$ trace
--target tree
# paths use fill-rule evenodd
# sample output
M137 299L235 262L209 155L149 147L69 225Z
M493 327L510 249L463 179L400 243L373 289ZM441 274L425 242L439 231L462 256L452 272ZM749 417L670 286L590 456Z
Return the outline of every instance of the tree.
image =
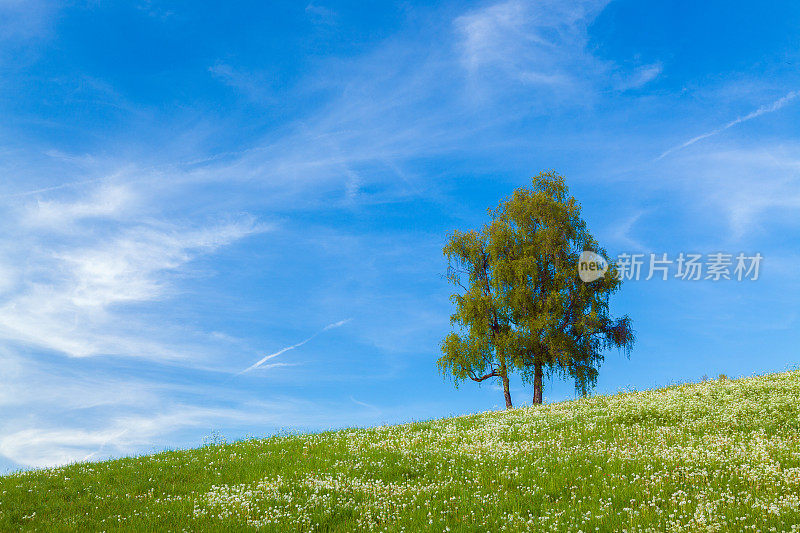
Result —
M524 381L534 383L534 403L542 402L544 374L574 378L576 390L585 395L595 383L604 351L613 347L623 349L628 356L634 341L630 318L612 319L608 300L622 285L613 264L602 278L586 283L578 277L580 252L591 251L605 257L605 251L588 231L580 213L580 205L569 194L563 177L554 172L544 172L533 178L531 187L518 189L489 213L492 221L479 230L453 232L443 250L448 262L447 279L461 290L450 297L456 309L450 320L455 329L444 339L438 366L443 375L452 375L456 384L468 379L478 382L494 378L501 380L507 409L512 407L508 377L516 371Z

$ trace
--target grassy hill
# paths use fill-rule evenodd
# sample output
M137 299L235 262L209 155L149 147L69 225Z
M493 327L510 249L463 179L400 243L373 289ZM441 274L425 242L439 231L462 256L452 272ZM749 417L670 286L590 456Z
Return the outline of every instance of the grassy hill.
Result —
M795 531L800 520L800 371L739 380L718 380L657 390L601 396L543 406L402 425L259 440L15 474L0 478L0 530L125 530L148 531L184 530L351 531L356 529L398 531L598 531Z

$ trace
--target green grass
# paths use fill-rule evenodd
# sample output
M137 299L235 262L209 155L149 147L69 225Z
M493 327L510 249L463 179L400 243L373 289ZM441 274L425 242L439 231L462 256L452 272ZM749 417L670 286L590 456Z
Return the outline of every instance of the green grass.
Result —
M299 436L283 436L117 460L18 473L0 478L0 530L56 531L119 530L152 531L305 531L309 530L468 531L788 531L800 522L800 371L745 379L712 381L657 390L596 397L548 405L418 423Z

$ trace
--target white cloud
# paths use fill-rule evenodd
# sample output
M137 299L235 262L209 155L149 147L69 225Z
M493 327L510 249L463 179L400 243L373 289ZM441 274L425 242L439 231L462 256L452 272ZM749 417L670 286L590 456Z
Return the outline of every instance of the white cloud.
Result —
M781 211L797 213L800 209L800 147L787 145L774 147L765 146L731 150L721 150L690 159L699 163L698 173L704 177L707 189L703 197L727 214L733 237L738 239L762 229L764 223L781 223Z
M28 208L27 215L22 222L34 226L39 226L54 231L64 231L71 228L77 222L93 218L118 219L135 209L138 198L129 186L121 184L102 184L90 193L88 198L75 201L40 200Z
M100 185L86 197L70 201L40 201L21 212L22 224L18 225L19 231L6 236L5 246L18 268L4 274L0 288L11 294L0 306L0 338L51 350L78 357L103 354L175 358L181 356L178 342L164 342L169 326L141 323L125 312L125 305L157 301L171 295L170 276L200 255L212 252L243 237L268 229L250 217L204 227L179 225L142 217L136 211L141 197L126 186ZM11 258L4 261L7 270Z
M646 211L640 210L623 219L614 223L604 232L606 237L617 245L620 252L643 252L651 250L643 244L632 235L634 229Z
M618 87L619 90L628 90L641 88L657 78L663 71L663 66L660 62L642 66L635 70L632 75L629 76L620 83Z
M587 27L608 2L604 0L573 2L568 3L556 1L527 2L520 0L510 0L473 11L456 19L455 24L461 38L462 62L472 77L484 73L490 75L503 74L522 83L562 89L583 83L583 79L596 73L603 68L586 50Z
M200 431L207 435L213 429L228 428L259 427L266 432L290 426L297 428L332 428L347 424L375 424L379 415L390 415L392 419L407 420L408 407L402 406L392 409L388 413L369 406L371 410L350 414L347 407L351 399L340 404L320 403L289 397L277 396L267 401L241 402L234 408L209 408L176 403L168 407L149 405L145 411L132 412L129 408L113 416L97 418L95 422L77 426L72 422L30 424L29 420L21 419L4 422L0 427L0 455L26 467L49 467L77 461L93 460L130 455L145 448L151 450L166 439L175 442L176 436L187 431L194 436ZM190 437L189 444L195 447L199 442L199 437ZM426 405L426 413L432 413L430 405Z
M125 231L113 240L87 248L72 249L62 253L54 254L55 259L69 274L69 300L73 305L83 308L104 308L117 303L153 300L162 296L167 289L158 274L165 271L177 269L201 253L210 252L258 230L251 218L241 221L202 229L182 229L171 227L137 227Z
M272 79L265 74L244 70L223 62L218 62L208 68L209 73L226 85L236 90L249 99L262 104L272 103L276 100L271 92L274 84Z
M156 437L185 428L212 424L221 420L240 419L242 414L232 410L202 408L187 406L177 406L162 414L152 416L132 415L113 418L106 426L99 429L53 428L32 427L8 433L0 437L0 454L19 464L34 467L45 467L92 459L112 455L123 455L132 453L137 447L150 445Z
M715 145L713 150L699 150L680 153L661 162L659 170L665 179L652 182L660 187L667 187L675 198L680 198L681 207L702 217L697 221L698 228L711 225L727 229L718 239L730 239L738 247L749 241L757 243L790 229L800 210L800 147L796 142L768 143L751 142L741 145L728 142Z
M0 262L0 296L9 291L17 285L19 276L18 270L9 265Z

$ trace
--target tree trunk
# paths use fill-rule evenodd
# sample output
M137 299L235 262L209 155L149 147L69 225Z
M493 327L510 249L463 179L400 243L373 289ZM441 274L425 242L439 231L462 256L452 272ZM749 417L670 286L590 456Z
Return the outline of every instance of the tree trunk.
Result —
M506 408L507 409L512 409L513 407L512 402L509 385L509 379L506 373L502 377L503 386Z
M542 386L543 371L542 364L536 362L534 372L534 383L533 404L541 404L542 400L543 384Z
M504 360L501 360L500 371L503 387L506 409L511 409L513 408L511 396L510 391L508 374L507 367Z

